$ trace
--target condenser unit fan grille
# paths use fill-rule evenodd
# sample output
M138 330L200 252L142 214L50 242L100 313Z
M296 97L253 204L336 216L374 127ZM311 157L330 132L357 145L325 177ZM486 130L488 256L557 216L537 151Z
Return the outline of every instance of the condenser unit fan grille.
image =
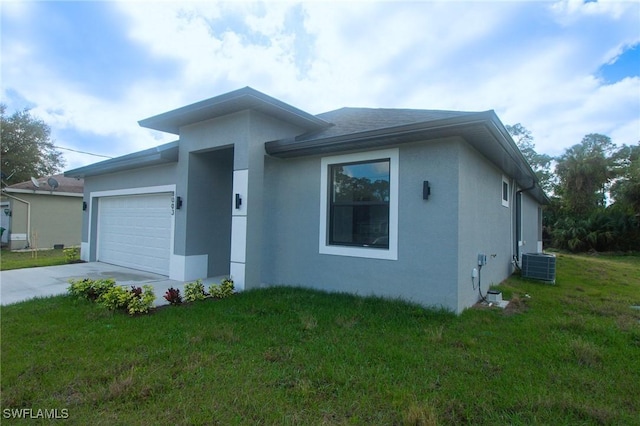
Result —
M543 253L526 253L522 255L522 277L529 278L555 283L556 267L556 258L554 255Z

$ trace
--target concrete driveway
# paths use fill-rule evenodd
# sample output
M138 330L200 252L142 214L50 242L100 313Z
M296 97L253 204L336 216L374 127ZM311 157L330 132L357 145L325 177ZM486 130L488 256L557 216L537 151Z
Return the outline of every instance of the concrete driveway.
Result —
M111 278L115 279L118 285L132 285L141 286L145 284L153 285L156 298L155 306L167 304L163 296L170 287L179 288L184 295L184 282L171 280L164 276L98 262L91 262L54 266L19 269L0 272L0 304L6 305L30 299L36 297L43 297L67 293L68 280L80 278L102 279Z

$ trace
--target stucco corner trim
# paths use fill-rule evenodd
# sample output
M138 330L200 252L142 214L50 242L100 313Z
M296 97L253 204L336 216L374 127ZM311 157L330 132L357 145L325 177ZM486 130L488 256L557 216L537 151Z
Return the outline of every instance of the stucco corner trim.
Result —
M90 260L90 246L88 242L81 242L80 251L80 259L85 262L89 262Z
M169 277L171 280L182 281L190 281L202 278L206 278L208 274L208 254L185 256L172 254L170 258L170 272Z
M237 291L243 291L245 288L245 270L246 266L244 263L232 262L230 264L230 274L231 278L234 282L234 286Z

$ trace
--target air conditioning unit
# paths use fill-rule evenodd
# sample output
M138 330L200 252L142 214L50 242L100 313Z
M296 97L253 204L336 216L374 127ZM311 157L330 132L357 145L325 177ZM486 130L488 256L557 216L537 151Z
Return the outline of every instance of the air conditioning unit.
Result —
M526 278L531 278L548 282L555 283L556 265L556 259L555 255L540 253L526 253L522 255L522 276Z

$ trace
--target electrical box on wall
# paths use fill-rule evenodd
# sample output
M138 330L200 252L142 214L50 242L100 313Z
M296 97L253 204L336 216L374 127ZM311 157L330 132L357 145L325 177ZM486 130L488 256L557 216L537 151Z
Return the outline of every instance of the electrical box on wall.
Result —
M478 266L485 266L487 262L487 256L483 254L478 254Z

